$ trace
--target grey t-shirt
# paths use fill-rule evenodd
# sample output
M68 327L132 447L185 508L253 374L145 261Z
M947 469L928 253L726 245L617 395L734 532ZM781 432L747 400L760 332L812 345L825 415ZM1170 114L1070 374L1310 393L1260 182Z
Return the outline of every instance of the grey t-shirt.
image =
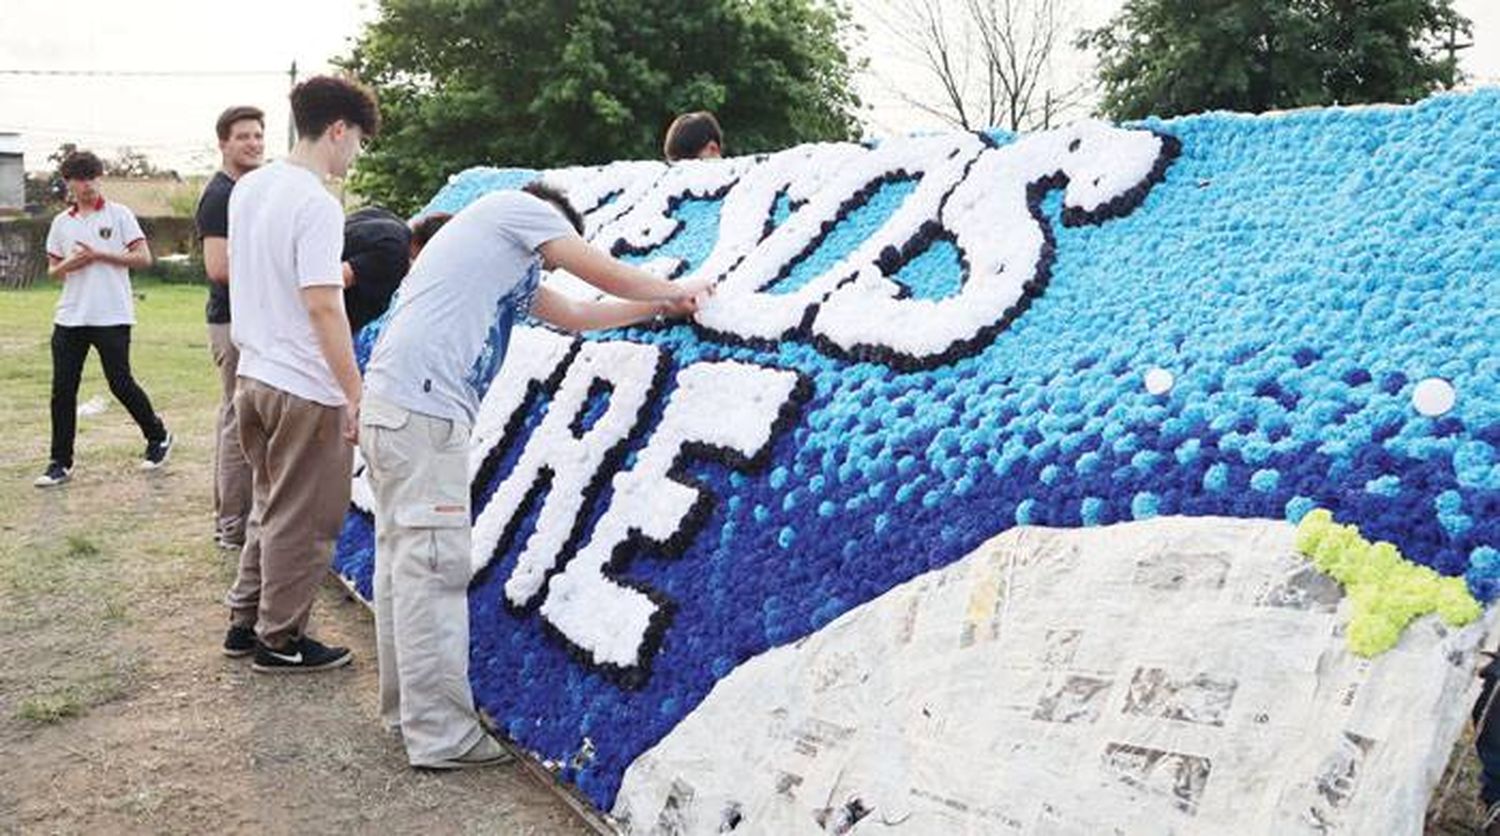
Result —
M559 211L546 202L525 192L510 190L488 194L459 212L429 241L402 284L365 371L365 393L421 414L453 420L472 426L482 398L503 361L512 325L527 315L540 280L541 260L537 250L545 242L576 233Z

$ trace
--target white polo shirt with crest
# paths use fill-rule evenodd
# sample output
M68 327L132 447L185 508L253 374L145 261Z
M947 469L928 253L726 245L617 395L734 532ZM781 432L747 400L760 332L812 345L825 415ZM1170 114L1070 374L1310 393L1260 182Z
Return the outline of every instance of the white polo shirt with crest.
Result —
M129 271L124 266L95 262L62 277L63 291L56 307L54 323L64 327L134 325L135 321ZM145 237L133 212L124 205L101 199L93 211L83 216L75 206L53 218L45 247L50 257L63 259L73 254L80 243L98 252L124 254L131 245Z

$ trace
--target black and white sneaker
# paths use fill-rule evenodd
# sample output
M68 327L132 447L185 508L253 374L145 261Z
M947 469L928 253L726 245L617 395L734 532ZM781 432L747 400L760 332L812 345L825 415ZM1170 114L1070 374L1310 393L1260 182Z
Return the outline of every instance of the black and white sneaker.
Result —
M63 465L57 462L50 462L43 474L34 480L33 485L39 488L53 487L69 481L71 477L71 467Z
M223 655L233 658L240 658L254 653L257 646L256 635L253 628L237 625L231 625L228 629L223 645Z
M309 637L303 637L289 643L284 649L276 650L258 642L256 646L252 669L258 672L275 674L312 672L326 670L346 665L353 659L349 649L344 647L328 647Z
M141 470L154 470L159 468L167 461L175 439L169 430L162 440L148 442L140 467Z

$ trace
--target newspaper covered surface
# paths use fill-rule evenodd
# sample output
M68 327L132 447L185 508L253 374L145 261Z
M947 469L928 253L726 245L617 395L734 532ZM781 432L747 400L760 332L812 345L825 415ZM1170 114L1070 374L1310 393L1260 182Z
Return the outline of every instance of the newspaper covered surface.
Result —
M801 641L766 652L721 681L699 707L628 770L613 813L630 833L1192 834L1416 833L1474 695L1473 660L1490 619L1456 632L1430 616L1413 623L1395 649L1369 660L1348 653L1343 633L1347 618L1344 591L1296 552L1290 523L1222 518L1173 518L1078 530L1023 528L1005 532L955 564L914 578Z

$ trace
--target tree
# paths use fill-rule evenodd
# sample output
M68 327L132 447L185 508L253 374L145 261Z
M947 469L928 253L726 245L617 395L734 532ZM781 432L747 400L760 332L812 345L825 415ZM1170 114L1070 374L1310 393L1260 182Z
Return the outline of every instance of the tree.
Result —
M160 169L142 152L127 146L119 149L115 157L103 160L104 172L106 176L129 178L150 178L164 176L176 177L175 172Z
M1016 131L1050 128L1059 114L1081 102L1083 88L1079 85L1057 85L1051 62L1063 40L1069 9L1063 0L892 0L882 21L942 89L940 98L913 91L905 81L895 84L899 96L910 105L967 131L997 126Z
M63 205L66 194L66 185L55 175L27 174L24 179L24 202L29 207L36 207L36 212L52 212Z
M1416 99L1461 80L1450 44L1459 33L1469 34L1470 22L1452 8L1452 0L1222 0L1209 8L1200 0L1127 0L1123 9L1107 26L1083 34L1078 45L1096 52L1100 60L1099 79L1104 91L1101 112L1116 120L1224 109L1252 112L1337 103L1402 102Z
M64 142L47 157L47 161L52 164L54 171L61 166L62 162L70 156L80 150L76 144L71 142Z
M353 185L360 193L400 211L415 211L452 173L476 164L547 167L659 156L663 131L675 113L703 109L714 111L725 126L727 144L733 154L769 150L805 141L849 139L857 133L852 63L842 42L849 32L848 14L839 6L817 0L661 0L636 5L603 0L547 0L528 4L503 0L382 0L379 16L361 35L344 66L376 89L385 125L357 168Z

